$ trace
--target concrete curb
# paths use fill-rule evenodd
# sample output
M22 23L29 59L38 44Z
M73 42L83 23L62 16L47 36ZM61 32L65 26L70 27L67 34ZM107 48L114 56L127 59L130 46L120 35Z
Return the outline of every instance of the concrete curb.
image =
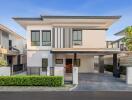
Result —
M75 85L75 86L69 89L69 91L71 91L77 87L79 85Z

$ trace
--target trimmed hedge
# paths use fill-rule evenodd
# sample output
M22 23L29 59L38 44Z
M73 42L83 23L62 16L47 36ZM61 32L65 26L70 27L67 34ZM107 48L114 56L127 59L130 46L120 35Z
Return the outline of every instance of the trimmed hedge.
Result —
M63 84L63 77L59 76L0 76L0 86L43 86L56 87L64 85Z
M126 75L126 67L124 66L120 66L120 74L125 75ZM113 65L105 65L105 70L111 72L113 72Z

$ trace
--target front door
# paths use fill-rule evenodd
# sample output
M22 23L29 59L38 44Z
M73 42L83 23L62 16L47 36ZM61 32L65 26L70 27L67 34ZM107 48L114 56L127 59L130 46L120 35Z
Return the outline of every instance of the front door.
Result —
M72 59L66 59L66 73L72 73Z

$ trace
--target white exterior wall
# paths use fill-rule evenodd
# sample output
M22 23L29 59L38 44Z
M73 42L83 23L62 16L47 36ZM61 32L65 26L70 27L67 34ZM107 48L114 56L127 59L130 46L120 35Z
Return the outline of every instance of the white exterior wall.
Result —
M42 58L48 58L48 67L51 67L52 65L52 53L51 55L50 51L27 51L27 67L42 67Z
M79 73L87 73L91 72L89 73L94 72L94 56L88 56L82 55L84 56L80 56L81 64L81 65L78 70L79 70Z
M22 54L23 54L25 49L27 48L25 48L26 42L26 40L22 38L17 38L16 36L9 34L9 40L12 40L12 46L18 49L19 49L21 55Z
M11 74L11 67L0 67L0 76L10 76Z
M24 39L17 39L16 48L18 48L20 50L20 54L23 54L25 49L26 49L25 46L26 44Z
M52 67L52 53L51 55L50 51L52 47L52 26L48 25L31 25L33 26L28 26L27 29L27 36L26 34L27 42L27 67L42 67L42 58L48 58L48 67ZM51 46L42 46L42 41L41 43L42 39L42 30L51 30ZM31 46L31 30L40 30L40 46Z
M105 39L106 37L105 36L106 30L83 30L82 33L82 45L80 46L72 46L75 48L106 48L106 44Z
M89 73L94 72L94 56L85 55L81 54L83 55L79 54L81 55L78 54L77 57L77 59L80 59L80 67L78 67L79 73L88 73L91 72ZM55 54L54 60L53 64L54 62L54 66L63 67L65 67L65 59L72 59L73 62L74 59L73 54L63 54L65 55L61 54L57 54L56 56ZM63 64L55 64L55 59L63 59Z

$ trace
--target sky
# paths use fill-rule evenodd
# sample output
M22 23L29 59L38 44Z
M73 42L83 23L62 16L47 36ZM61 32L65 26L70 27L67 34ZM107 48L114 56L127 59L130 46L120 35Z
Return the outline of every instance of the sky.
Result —
M119 20L110 27L106 34L107 38L107 40L114 40L118 38L120 38L113 35L113 34L118 32L125 28L126 27L132 25L132 0L0 0L0 24L2 24L8 27L19 34L25 37L26 33L26 31L11 18L14 17L40 17L40 15L67 15L90 16L122 16Z

